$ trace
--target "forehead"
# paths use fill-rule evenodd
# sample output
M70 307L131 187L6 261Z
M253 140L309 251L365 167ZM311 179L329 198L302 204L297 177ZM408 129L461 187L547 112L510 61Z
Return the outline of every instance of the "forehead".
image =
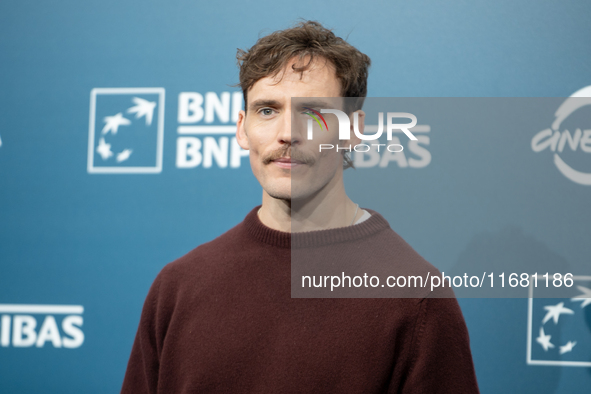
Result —
M273 77L268 76L259 80L252 86L248 92L248 102L252 103L257 100L271 100L283 102L290 100L291 97L341 97L341 84L336 75L335 68L329 61L322 59L318 59L313 62L308 69L302 72L293 70L292 65L297 62L294 60L290 61L285 68Z

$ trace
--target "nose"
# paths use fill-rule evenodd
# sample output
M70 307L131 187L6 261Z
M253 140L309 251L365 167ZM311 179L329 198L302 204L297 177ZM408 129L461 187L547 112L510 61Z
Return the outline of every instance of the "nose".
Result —
M301 130L303 126L297 123L301 121L300 117L297 116L297 112L292 110L291 108L287 108L285 114L281 123L281 129L278 134L278 139L279 143L283 144L294 145L298 145L302 144L302 135Z
M282 121L279 125L280 129L277 135L278 142L282 145L293 145L298 143L298 139L293 137L292 128L292 113L291 108L288 107L285 112Z

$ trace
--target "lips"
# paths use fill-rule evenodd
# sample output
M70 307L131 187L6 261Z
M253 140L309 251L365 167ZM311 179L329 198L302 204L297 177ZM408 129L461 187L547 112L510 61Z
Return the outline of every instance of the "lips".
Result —
M282 168L292 168L299 165L303 164L303 162L287 157L284 157L272 160L273 163L278 166Z

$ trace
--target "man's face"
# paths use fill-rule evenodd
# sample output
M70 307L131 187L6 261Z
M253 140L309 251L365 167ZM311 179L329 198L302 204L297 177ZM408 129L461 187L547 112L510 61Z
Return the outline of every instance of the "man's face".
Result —
M311 118L303 113L307 111L295 105L292 109L291 97L331 98L341 96L341 86L333 67L330 63L321 59L316 61L303 74L292 71L293 60L276 78L266 77L256 82L248 92L248 105L246 113L242 110L239 115L237 139L241 147L250 151L250 161L253 172L267 194L277 199L290 200L310 197L324 188L342 179L342 153L335 149L319 151L319 144L327 144L338 145L338 123L336 117L332 115L325 116L329 131L322 132L316 124L314 131L314 139L308 142L306 131L307 120ZM327 107L317 100L311 104L317 111ZM325 101L334 108L335 99Z

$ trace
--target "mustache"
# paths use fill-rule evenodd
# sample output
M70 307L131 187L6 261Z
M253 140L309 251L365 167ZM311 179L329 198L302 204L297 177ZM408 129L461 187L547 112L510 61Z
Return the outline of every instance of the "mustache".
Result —
M300 162L304 164L312 164L316 161L312 156L308 155L301 151L296 149L293 149L291 145L272 151L265 155L262 160L264 164L268 164L272 161L280 158L287 157L291 158L292 160Z

